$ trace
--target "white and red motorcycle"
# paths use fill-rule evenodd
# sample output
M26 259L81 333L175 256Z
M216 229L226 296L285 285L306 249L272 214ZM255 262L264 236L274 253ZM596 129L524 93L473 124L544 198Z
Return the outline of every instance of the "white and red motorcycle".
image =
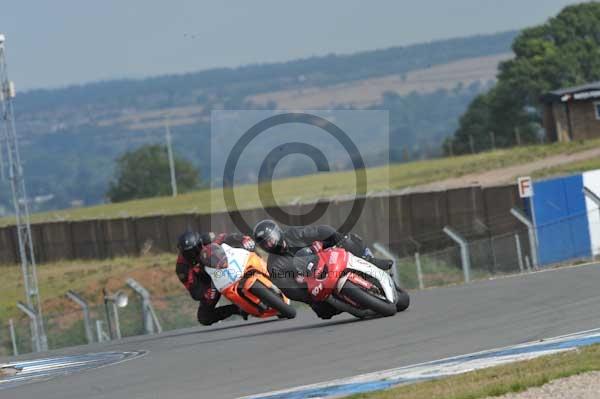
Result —
M307 258L305 282L311 297L316 302L326 302L341 311L350 313L359 318L375 316L392 316L408 307L409 299L408 294L396 286L390 273L374 265L366 260L356 256L342 248L334 247L319 250L314 257Z

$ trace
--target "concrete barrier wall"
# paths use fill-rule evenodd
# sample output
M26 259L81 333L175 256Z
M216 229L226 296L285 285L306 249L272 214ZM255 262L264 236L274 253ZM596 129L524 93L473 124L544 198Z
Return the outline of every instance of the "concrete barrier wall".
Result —
M75 257L71 227L71 223L46 223L48 224L35 225L40 231L41 240L34 241L37 254L37 258L39 262L44 262L50 260L64 258L70 259Z
M7 227L0 229L0 263L15 263L18 258L18 253L15 230L14 227Z
M353 230L370 242L378 241L389 244L393 250L402 255L413 254L416 250L424 252L441 248L452 244L442 230L448 224L470 239L499 235L523 228L509 213L511 207L523 207L514 185L489 188L472 187L443 191L387 196L374 196L365 200L363 211ZM178 234L188 229L203 231L238 231L227 212L209 215L173 215L118 219L44 223L32 225L37 258L41 263L64 259L98 259L152 252L175 251ZM352 200L330 202L326 212L315 222L339 227L349 215L353 204ZM0 228L0 264L17 263L18 259L14 227ZM292 218L293 223L301 225L309 222L300 216L314 208L314 203L282 207ZM247 224L252 227L258 221L269 217L269 209L253 209L240 212Z

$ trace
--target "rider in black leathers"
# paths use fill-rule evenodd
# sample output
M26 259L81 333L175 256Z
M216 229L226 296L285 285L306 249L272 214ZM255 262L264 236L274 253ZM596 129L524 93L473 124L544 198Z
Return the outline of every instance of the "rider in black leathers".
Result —
M308 292L307 287L302 278L306 271L302 269L302 262L295 262L295 256L302 250L310 246L316 241L322 242L324 248L336 246L341 247L355 255L363 258L383 269L389 269L392 261L373 258L370 252L358 235L354 234L345 235L338 232L332 227L327 225L305 226L293 226L283 229L279 227L277 223L271 220L263 220L255 226L253 234L254 241L263 249L269 253L267 265L273 283L278 287L291 299L309 304L320 318L327 319L341 312L326 302L313 302ZM401 300L398 306L398 310L405 310L408 306L408 296L404 293L405 299Z

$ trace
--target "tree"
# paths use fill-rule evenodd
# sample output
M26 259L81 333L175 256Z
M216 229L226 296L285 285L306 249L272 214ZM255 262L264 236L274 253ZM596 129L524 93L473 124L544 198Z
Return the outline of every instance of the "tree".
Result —
M546 92L560 88L600 80L600 3L591 2L566 7L559 15L542 25L526 29L514 40L512 47L515 58L501 64L497 84L490 91L479 96L474 100L460 120L460 125L451 141L445 144L447 153L451 143L454 153L464 153L470 151L469 139L472 135L476 144L486 146L486 142L490 140L490 132L494 132L497 146L510 146L516 143L516 129L524 142L534 140L541 121L541 111L540 97Z
M170 171L166 147L159 145L146 145L122 155L117 161L117 167L115 179L110 185L107 195L111 202L120 202L135 199L171 195ZM199 173L189 161L175 156L175 167L179 192L190 191L200 186Z

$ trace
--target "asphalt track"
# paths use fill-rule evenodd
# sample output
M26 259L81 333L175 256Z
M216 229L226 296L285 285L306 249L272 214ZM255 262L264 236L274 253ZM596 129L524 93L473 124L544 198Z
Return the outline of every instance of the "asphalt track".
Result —
M231 398L339 378L560 335L600 327L600 264L478 282L466 285L434 289L411 293L413 302L409 310L392 318L358 321L348 316L339 316L329 321L321 321L309 312L300 312L296 320L282 321L222 323L216 326L175 331L158 336L137 337L105 345L98 344L61 351L52 354L75 354L103 351L149 351L145 356L119 364L0 391L0 398L88 399L115 398Z

